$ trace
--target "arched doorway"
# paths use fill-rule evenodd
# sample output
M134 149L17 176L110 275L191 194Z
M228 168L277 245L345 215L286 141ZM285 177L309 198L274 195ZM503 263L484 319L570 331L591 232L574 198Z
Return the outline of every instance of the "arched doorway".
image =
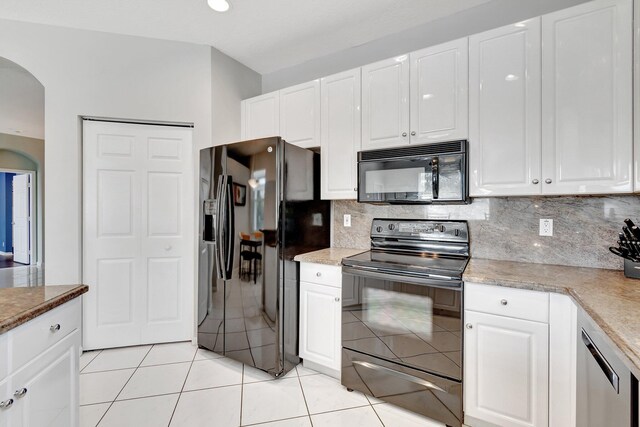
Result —
M0 57L0 270L28 265L37 268L43 265L44 207L44 87L30 72L19 65L7 59ZM0 276L0 286L8 272L4 271ZM27 284L32 284L32 280L21 274ZM43 276L39 270L38 277Z

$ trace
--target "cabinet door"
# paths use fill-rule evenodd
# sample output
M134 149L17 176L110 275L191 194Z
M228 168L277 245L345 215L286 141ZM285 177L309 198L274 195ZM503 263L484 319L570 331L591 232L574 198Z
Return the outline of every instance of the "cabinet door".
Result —
M289 143L305 148L318 147L320 144L320 80L315 80L310 82L280 90L280 135Z
M409 63L408 55L382 61L362 67L362 149L366 150L400 146L409 144Z
M15 401L13 394L10 390L9 378L5 378L7 379L0 381L0 404L2 404L2 407L0 407L0 427L9 427L9 418L13 409L13 405Z
M335 370L340 371L341 354L341 313L340 288L306 282L300 282L300 288L301 292L300 303L300 357Z
M632 192L632 0L597 0L542 16L543 72L542 140L543 144L543 194L582 194Z
M541 193L541 117L541 62L540 17L471 36L469 40L470 74L469 103L469 130L470 196L481 196L537 195Z
M241 139L246 140L276 136L280 136L279 121L279 93L276 91L242 101L242 113L241 122L242 134Z
M447 141L468 138L468 38L464 38L418 51L410 54L410 114L410 140L412 144L418 144L441 141Z
M361 139L361 117L360 108L361 92L360 69L355 69L321 79L321 193L322 199L356 199L357 193L357 153L360 149Z
M470 311L465 311L464 363L465 375L465 415L504 427L544 427L548 425L548 324Z
M11 426L38 427L42 426L57 427L74 427L78 425L79 379L78 360L80 340L80 333L77 329L12 376L12 391L17 394L14 398L15 402L11 415ZM19 397L21 390L23 394Z

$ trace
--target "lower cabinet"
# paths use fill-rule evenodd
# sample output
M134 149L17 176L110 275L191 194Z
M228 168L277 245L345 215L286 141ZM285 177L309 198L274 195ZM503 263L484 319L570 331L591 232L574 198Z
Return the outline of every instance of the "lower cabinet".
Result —
M24 360L14 357L9 366L9 375L4 379L0 379L0 427L77 427L79 423L79 361L81 333L79 328L73 329L63 336L56 338L55 334L65 330L66 324L51 325L52 342L42 347L38 353ZM42 321L68 317L79 317L80 313L79 299L65 304L8 332L7 337L11 348L20 342L20 337L30 336L37 342L44 343L39 334ZM7 360L0 360L4 364Z
M300 343L299 356L304 360L303 365L340 379L341 357L341 285L340 281L327 284L323 270L335 269L339 271L341 267L325 266L320 266L318 279L317 283L301 280L300 287ZM305 277L304 270L311 268L318 267L316 264L301 263L301 277Z
M549 388L548 379L549 351L548 344L549 336L548 325L543 323L471 311L465 311L465 415L505 427L548 426L548 402Z

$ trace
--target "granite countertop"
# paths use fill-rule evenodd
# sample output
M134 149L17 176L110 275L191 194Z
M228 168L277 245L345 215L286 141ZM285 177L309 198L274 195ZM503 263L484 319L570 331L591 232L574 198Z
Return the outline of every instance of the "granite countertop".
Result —
M16 287L0 289L0 335L31 320L54 308L79 296L88 291L88 286L84 285L62 285L56 286Z
M340 266L343 258L358 254L366 251L369 249L341 248L328 248L298 255L294 259L294 261L315 263L336 266Z
M640 374L640 280L626 278L622 271L602 269L480 259L471 258L463 276L463 281L549 292L556 292L568 295L585 311L608 336L611 341L627 359L630 368L636 375Z

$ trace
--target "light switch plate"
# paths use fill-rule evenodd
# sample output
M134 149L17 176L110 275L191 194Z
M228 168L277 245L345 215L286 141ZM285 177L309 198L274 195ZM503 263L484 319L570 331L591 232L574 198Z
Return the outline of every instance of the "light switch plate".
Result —
M553 236L553 219L540 219L539 228L539 235L542 236Z
M351 227L351 215L349 214L344 214L343 219L343 223L344 227Z

